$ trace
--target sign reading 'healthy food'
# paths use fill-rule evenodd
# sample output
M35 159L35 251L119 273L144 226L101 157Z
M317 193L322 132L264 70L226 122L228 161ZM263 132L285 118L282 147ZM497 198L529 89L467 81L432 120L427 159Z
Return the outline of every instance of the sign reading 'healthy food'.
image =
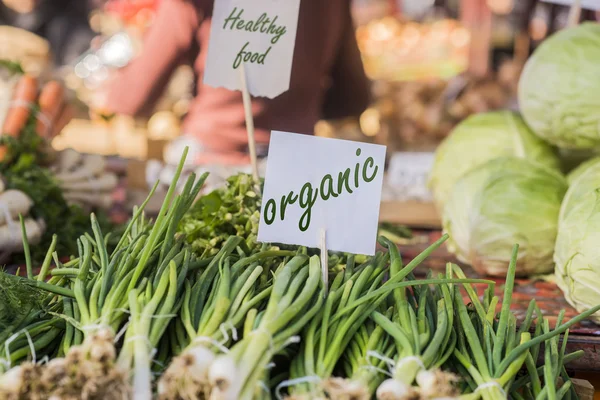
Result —
M327 246L329 250L371 255L375 253L386 150L385 146L281 132L272 132L267 165L258 237L258 241L319 247L322 229L326 230Z
M300 0L215 0L213 13L207 62L204 79L205 84L216 87L224 87L231 90L242 90L242 82L240 78L240 67L243 65L250 94L272 98L288 90L289 86L296 34Z

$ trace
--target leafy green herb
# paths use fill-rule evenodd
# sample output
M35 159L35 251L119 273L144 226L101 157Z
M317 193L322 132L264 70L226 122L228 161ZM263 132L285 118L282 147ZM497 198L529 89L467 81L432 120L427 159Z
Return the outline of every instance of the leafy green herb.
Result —
M226 187L217 189L210 193L201 197L183 219L179 226L179 232L185 235L187 242L191 244L193 251L197 254L202 256L216 254L226 240L231 236L239 236L244 238L248 248L253 249L261 248L256 241L258 231L260 203L260 196L254 192L252 177L246 174L239 174L228 178Z
M9 74L13 75L18 74L24 74L24 71L20 64L21 63L10 61L11 60L0 59L0 68L5 70L9 72Z

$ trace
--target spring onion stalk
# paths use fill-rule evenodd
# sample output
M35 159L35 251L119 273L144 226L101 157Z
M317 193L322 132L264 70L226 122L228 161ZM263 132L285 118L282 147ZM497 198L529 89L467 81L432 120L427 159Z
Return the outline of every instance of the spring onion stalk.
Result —
M344 352L341 363L344 375L348 378L334 377L330 378L323 382L324 389L331 399L345 399L368 400L373 398L377 388L383 381L388 373L387 369L396 349L394 343L381 327L369 319L359 328Z
M72 295L71 291L59 280L49 283L37 281L8 274L0 270L0 398L2 398L4 384L8 383L11 393L15 389L22 390L14 382L23 382L13 378L37 370L32 365L22 368L16 367L15 371L8 373L8 377L2 375L18 364L29 359L34 361L53 356L55 345L65 327L65 321L53 315L62 312L62 305L56 300L57 294ZM45 288L49 288L53 291L48 293Z
M492 300L486 295L483 305L471 287L467 292L476 309L471 315L465 305L458 287L454 287L455 293L454 301L456 316L456 328L458 339L453 355L457 362L471 378L474 386L473 393L485 400L505 399L510 383L525 362L528 352L523 352L505 369L499 368L505 354L520 343L525 343L532 339L529 332L522 332L517 336L515 316L510 312L510 302L512 295L518 250L515 245L509 266L505 285L504 296L498 321L495 325L494 317L497 300Z
M171 259L166 271L161 276L158 284L155 288L150 285L136 289L128 293L130 315L129 324L126 331L123 346L117 360L117 366L120 370L130 372L131 378L131 398L135 400L147 399L152 397L152 386L151 363L154 352L171 319L175 316L181 303L178 293L178 286L179 274L184 276L187 272L186 264L190 264L188 260L184 261L183 267L178 272L178 265Z
M268 302L264 311L251 320L244 321L250 327L242 340L234 344L228 353L217 356L210 366L208 377L211 387L211 399L237 399L242 400L251 399L263 390L259 384L267 366L275 354L285 347L289 342L314 316L322 306L325 289L321 283L321 269L319 256L308 257L301 254L295 256L276 272Z
M184 339L180 346L184 349L171 363L161 378L158 385L159 397L166 399L175 398L200 398L209 396L211 388L208 378L208 371L217 354L227 351L242 325L249 310L265 303L272 289L271 282L263 283L264 269L259 262L268 267L268 260L273 258L278 259L294 255L291 251L264 250L247 256L239 246L242 241L241 237L229 237L207 267L199 276L193 286L187 284L181 314L182 332L176 336ZM236 254L241 256L236 260Z
M143 289L145 295L157 294L145 306L150 307L159 300L161 309L173 304L177 286L182 287L186 272L182 273L175 288L171 287L166 299L154 300L160 297L161 280L159 276L164 272L180 265L185 257L181 241L177 242L174 234L180 219L193 202L206 178L206 174L197 182L193 174L188 180L181 195L174 197L174 189L185 160L185 153L158 216L148 231L144 225L142 209L137 209L114 253L109 256L107 249L108 238L104 237L93 214L91 218L93 235L84 235L77 242L79 253L78 260L70 266L78 270L67 294L60 286L45 283L41 280L28 279L35 286L53 293L74 297L73 302L59 302L66 305L68 315L61 316L83 335L75 336L71 328L67 340L62 342L61 351L66 354L65 359L57 359L52 368L56 369L54 374L62 377L60 387L53 388L56 393L84 390L85 385L101 389L106 375L113 376L116 398L128 392L123 370L115 367L116 351L113 342L116 333L123 323L130 304L127 294ZM159 338L168 321L160 321L149 325L150 337ZM76 370L102 371L102 373L79 376L70 373ZM146 314L142 312L141 322L134 319L136 329L146 328ZM142 361L133 363L140 366L140 381L146 381L142 369L146 364ZM140 355L139 346L134 344L134 361L138 360ZM127 345L121 363L126 365L128 347ZM74 337L83 339L80 344L73 341ZM137 376L134 372L134 383Z
M405 288L393 289L394 312L392 318L375 311L372 318L378 324L392 337L397 347L397 357L391 378L383 382L377 390L377 399L408 399L418 396L422 398L454 397L456 391L452 383L457 379L452 374L442 371L441 367L453 351L456 339L453 333L453 322L452 295L443 276L440 276L438 290L434 292L427 287L414 288L412 293ZM402 260L396 246L387 239L380 239L386 246L390 255L390 272L393 276L399 274L402 269ZM410 274L406 279L411 280Z
M555 383L562 370L561 365L566 357L562 351L557 350L557 338L570 327L590 314L584 313L562 324L562 314L554 330L550 330L545 320L538 318L533 336L528 330L533 322L533 314L536 309L535 303L530 304L524 324L518 330L514 315L509 311L514 283L514 276L519 247L515 245L509 265L500 313L496 321L495 316L495 308L499 301L488 293L482 303L471 286L467 292L474 309L469 310L464 303L457 288L455 288L455 311L457 315L455 327L458 335L458 340L453 356L457 368L467 379L469 386L467 390L473 393L473 398L481 398L487 400L506 398L507 393L514 392L512 386L517 379L517 375L524 365L530 376L530 381L526 390L544 397L548 396L555 398L558 392ZM546 360L542 377L534 374L536 357L541 343L545 343L545 356ZM463 272L454 265L453 271L460 277ZM589 311L596 312L599 306ZM562 393L571 389L560 389Z
M308 325L304 330L302 335L305 339L302 343L299 354L292 360L290 371L290 398L298 399L325 398L325 387L328 386L342 396L343 391L350 391L354 389L346 386L355 386L348 382L344 382L346 387L336 388L331 378L335 368L354 335L369 316L378 297L372 297L370 302L361 303L356 305L355 309L344 318L336 320L331 318L347 305L377 289L383 280L387 271L387 255L380 254L365 265L359 267L354 271L354 259L350 258L345 270L337 273L331 285L324 307Z

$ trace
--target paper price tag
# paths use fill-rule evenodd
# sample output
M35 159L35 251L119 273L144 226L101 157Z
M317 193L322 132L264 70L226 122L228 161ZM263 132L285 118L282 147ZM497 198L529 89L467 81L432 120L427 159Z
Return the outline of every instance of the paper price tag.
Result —
M393 192L398 194L398 200L407 200L412 199L424 201L430 201L432 197L431 193L427 187L428 176L434 164L435 154L428 152L398 152L393 154L390 160L385 183Z
M242 90L239 68L243 62L250 95L273 98L288 90L289 86L298 20L300 0L219 0L215 0L212 21L204 83L214 87L224 87L231 90Z
M370 255L375 253L386 150L385 146L274 131L271 136L265 179L258 236L258 241L300 245L319 248L322 230L326 231L328 250Z
M596 10L600 10L600 0L580 0L581 8L586 9ZM562 5L571 6L574 4L574 0L541 0L544 1L542 2Z

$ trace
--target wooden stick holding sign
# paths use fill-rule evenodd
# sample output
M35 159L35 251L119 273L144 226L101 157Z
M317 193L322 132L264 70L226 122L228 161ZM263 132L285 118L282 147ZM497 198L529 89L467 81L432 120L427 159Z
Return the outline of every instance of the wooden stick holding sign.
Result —
M568 17L567 27L573 27L577 25L578 25L581 15L582 8L581 5L581 0L573 0L573 3L570 9Z
M329 276L328 263L328 253L326 243L326 229L322 228L320 231L320 256L322 272L322 278L325 289L324 294L325 299L328 293L328 280Z
M251 99L247 84L246 71L243 63L241 63L239 67L244 110L245 110L245 116L248 139L248 146L251 160L252 174L255 185L255 189L259 195L260 193L260 178L258 172L255 137L254 132L254 123L253 119Z

